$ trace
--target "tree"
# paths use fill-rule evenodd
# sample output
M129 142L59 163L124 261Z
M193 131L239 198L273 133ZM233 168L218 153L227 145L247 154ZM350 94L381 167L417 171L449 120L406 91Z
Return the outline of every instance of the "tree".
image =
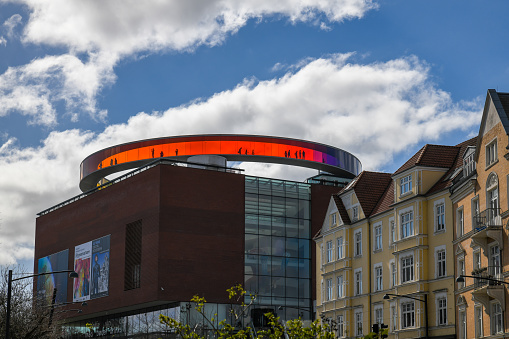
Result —
M29 339L34 338L54 338L59 336L58 315L58 311L51 312L51 307L44 306L45 301L34 299L32 279L23 279L12 283L11 293L10 334L10 338L14 339L21 338ZM0 269L0 338L4 338L5 333L8 280L8 274L10 267L1 266ZM28 274L23 268L16 267L13 269L15 278L21 274ZM51 315L55 321L50 321Z
M308 339L306 338L331 339L335 338L334 333L328 324L320 324L319 320L315 320L309 327L305 327L301 319L290 320L283 324L278 317L272 313L265 314L268 320L268 327L258 332L253 328L249 327L242 327L240 321L244 316L255 301L256 296L250 295L250 301L248 305L243 302L246 292L240 284L227 290L230 300L237 302L238 307L232 307L230 311L234 319L233 325L229 324L225 318L216 325L216 315L210 318L205 315L204 308L206 301L204 298L196 295L191 299L195 306L196 311L201 314L211 329L213 337L220 339L233 338L237 339L258 338L263 338L278 339L282 338L293 339ZM192 327L188 324L185 325L175 319L160 314L160 322L184 339L203 339L211 337L198 329L197 326Z

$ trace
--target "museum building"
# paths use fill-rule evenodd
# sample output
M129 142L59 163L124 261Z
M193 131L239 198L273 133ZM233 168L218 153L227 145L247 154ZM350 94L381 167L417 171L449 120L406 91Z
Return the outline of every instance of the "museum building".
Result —
M166 329L159 322L159 315L163 314L205 330L208 326L189 301L195 294L207 299L205 313L219 321L230 317L229 310L233 307L226 290L241 283L248 292L257 298L242 320L244 326L259 327L263 322L263 313L270 309L284 320L301 317L305 320L315 319L315 253L312 249L312 236L318 232L326 215L329 199L361 172L361 164L355 156L338 148L312 142L285 138L241 135L196 135L143 140L111 147L92 154L82 162L80 170L80 187L83 193L39 213L36 222L35 269L38 273L74 269L80 276L72 282L63 274L55 274L36 282L38 296L50 300L56 290L56 304L87 302L87 306L79 308L80 313L74 311L79 304L64 306L59 314L64 322L67 337L164 337ZM277 163L318 169L319 174L303 182L248 176L240 168L227 167L228 161ZM104 179L109 175L132 169L112 180Z

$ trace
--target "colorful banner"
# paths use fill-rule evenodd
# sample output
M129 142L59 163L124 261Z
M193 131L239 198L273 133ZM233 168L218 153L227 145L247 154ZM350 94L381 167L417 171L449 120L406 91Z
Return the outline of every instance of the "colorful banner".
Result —
M78 302L108 295L109 283L109 267L110 235L76 246L75 251L74 266L75 270L78 274L78 279L74 279L73 298L73 302Z
M55 287L57 290L55 304L62 303L67 301L67 293L68 273L59 273L57 274L51 274L39 276L37 280L37 293L39 300L44 300L47 304L51 304L53 294ZM38 274L43 273L68 270L68 259L69 251L67 248L66 250L38 259Z

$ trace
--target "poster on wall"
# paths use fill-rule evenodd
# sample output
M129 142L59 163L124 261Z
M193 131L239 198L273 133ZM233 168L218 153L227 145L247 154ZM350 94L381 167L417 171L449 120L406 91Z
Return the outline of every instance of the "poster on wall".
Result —
M78 279L74 279L73 301L78 302L108 295L109 285L109 275L110 235L76 246L75 251L74 266L75 270L78 274Z
M49 274L38 277L37 282L37 293L39 300L44 300L47 304L51 304L55 287L57 292L55 302L57 304L66 302L67 293L68 273L58 273L56 274ZM56 272L57 271L68 270L68 259L69 251L67 248L66 250L38 259L38 273Z

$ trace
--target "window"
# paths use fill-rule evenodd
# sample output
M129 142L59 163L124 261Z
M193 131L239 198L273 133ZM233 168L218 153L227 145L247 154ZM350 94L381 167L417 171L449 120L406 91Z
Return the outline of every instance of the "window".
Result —
M467 330L466 317L466 313L464 309L461 309L459 312L459 317L458 315L459 321L459 334L458 338L461 339L467 339Z
M361 256L362 254L362 234L361 230L359 230L354 233L355 244L354 247L354 255L357 256Z
M332 300L333 296L333 284L332 279L327 279L326 283L327 285L327 296L326 300L328 301Z
M480 339L483 335L483 317L482 306L478 305L477 304L474 308L475 326L475 337Z
M473 251L473 270L477 270L481 268L481 254L479 249L477 249Z
M458 259L458 276L463 275L465 275L465 262L463 257L459 258ZM458 288L462 288L465 287L465 283L464 281L462 282L458 282Z
M404 328L414 327L415 325L415 304L412 300L411 302L405 302L401 304L402 313L401 318L401 326L404 330Z
M358 295L362 294L362 269L360 268L361 269L356 269L354 274L355 286L354 295Z
M358 206L354 206L352 211L353 215L352 220L354 222L358 220L359 216L358 210Z
M465 177L467 177L476 170L476 165L474 159L474 151L470 152L467 156L464 157L463 162L463 176Z
M336 213L334 213L330 215L331 225L331 226L335 226L337 224L337 220L336 217L337 219Z
M500 303L496 302L491 304L491 324L492 334L496 334L504 332L503 325L502 311Z
M375 239L374 243L375 247L374 249L375 251L380 250L382 250L382 224L377 224L374 229Z
M344 285L343 276L341 275L337 277L337 298L343 298L344 296Z
M396 278L396 266L394 262L391 262L390 266L391 268L391 274L392 280L391 278L392 287L394 287L395 286L397 281Z
M327 241L326 245L327 249L327 263L332 262L333 258L333 246L332 241Z
M499 246L491 246L489 255L490 253L489 262L490 260L489 267L489 274L496 277L500 275L501 271L501 267L500 250Z
M374 316L375 323L380 324L384 323L383 322L383 305L379 305L374 307L374 312L375 318Z
M445 205L444 203L440 203L435 206L435 231L437 232L445 230Z
M498 218L496 218L499 214L499 201L498 182L498 178L495 173L491 173L488 177L486 185L487 189L487 198L486 205L488 206L487 211L488 212L487 219L488 225L500 225L499 223L495 223Z
M382 270L382 265L380 264L378 265L376 265L374 271L375 269L375 291L379 291L383 290Z
M407 237L411 236L414 234L413 221L413 211L412 211L405 213L401 214L401 238L403 239Z
M337 325L338 333L338 337L344 337L344 319L343 315L339 315L337 318Z
M394 332L397 328L397 314L396 307L395 305L391 305L390 314L391 312L391 331Z
M497 152L497 141L496 137L493 141L486 145L486 167L490 166L492 164L497 161L498 157Z
M436 277L438 278L447 276L446 275L446 253L445 249L440 249L436 251Z
M402 195L412 190L412 177L413 176L409 175L407 176L406 176L401 179L400 180L400 194Z
M447 299L444 295L444 297L441 297L437 298L436 302L437 308L437 325L447 325Z
M339 237L338 239L337 237L337 259L341 259L344 258L344 252L343 241L343 237Z
M472 199L471 203L472 217L472 222L473 228L476 228L477 226L476 217L479 213L480 212L479 205L479 199L477 195L476 197Z
M321 252L320 250L321 254L321 265L325 264L324 263L324 259L325 255L323 243L320 246Z
M414 272L413 255L412 255L401 258L401 282L403 283L414 280Z
M363 311L357 311L356 310L355 315L356 332L355 332L357 336L361 336L363 335L362 312Z
M463 207L461 207L457 209L456 214L457 220L456 218L457 230L457 236L459 237L463 236L464 232L464 220Z
M396 235L395 224L394 220L390 220L390 237L391 243L392 245L395 241L396 243Z

